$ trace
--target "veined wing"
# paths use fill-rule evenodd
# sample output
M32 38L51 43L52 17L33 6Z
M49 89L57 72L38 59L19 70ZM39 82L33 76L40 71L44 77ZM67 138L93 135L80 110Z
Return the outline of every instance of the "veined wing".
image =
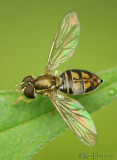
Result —
M59 66L59 64L64 62L71 58L71 57L73 54L78 43L80 32L80 23L78 19L77 14L75 12L71 12L67 14L62 21L57 31L52 45L51 48L45 72L50 72L50 71L58 66Z
M94 146L96 144L97 136L96 130L92 119L89 114L81 104L77 101L68 97L65 94L64 96L57 93L57 91L52 91L49 96L51 100L56 107L62 117L67 124L80 140L84 143L89 146Z

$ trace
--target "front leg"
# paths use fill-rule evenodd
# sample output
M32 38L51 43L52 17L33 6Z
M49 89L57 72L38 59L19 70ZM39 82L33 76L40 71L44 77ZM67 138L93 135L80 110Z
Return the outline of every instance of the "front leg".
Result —
M15 105L18 103L20 102L18 101L22 101L21 100L27 103L29 103L35 99L31 99L27 100L22 96L24 95L22 95L16 100L17 101L12 104Z

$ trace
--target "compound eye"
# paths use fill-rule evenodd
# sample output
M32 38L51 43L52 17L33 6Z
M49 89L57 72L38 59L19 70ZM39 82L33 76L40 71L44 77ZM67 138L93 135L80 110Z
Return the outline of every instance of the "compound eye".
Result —
M31 99L35 98L35 89L33 85L27 85L25 89L24 90L24 95L29 98Z
M32 76L28 76L24 78L22 82L29 82L33 83L34 82L34 78Z

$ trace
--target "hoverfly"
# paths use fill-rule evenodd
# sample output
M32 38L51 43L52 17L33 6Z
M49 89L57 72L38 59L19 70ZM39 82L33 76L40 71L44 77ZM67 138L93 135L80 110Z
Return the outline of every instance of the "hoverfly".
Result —
M96 131L93 121L89 114L81 104L77 101L67 96L66 94L78 95L91 92L92 91L96 89L103 81L102 79L101 79L96 75L88 71L84 70L80 70L76 69L68 70L64 72L60 75L58 76L53 74L52 71L54 69L64 62L71 58L74 53L75 50L78 43L80 32L80 23L78 19L77 14L74 12L70 12L65 16L60 25L57 31L50 51L44 75L42 75L36 78L36 79L32 76L28 76L24 78L21 85L20 86L19 90L23 93L14 104L17 104L20 100L24 100L26 102L30 102L32 100L40 94L43 95L47 95L53 103L60 114L64 120L70 128L76 135L79 139L87 145L91 146L95 145L96 141L97 134ZM30 99L29 101L28 101L23 97L24 95ZM61 93L64 92L63 94Z

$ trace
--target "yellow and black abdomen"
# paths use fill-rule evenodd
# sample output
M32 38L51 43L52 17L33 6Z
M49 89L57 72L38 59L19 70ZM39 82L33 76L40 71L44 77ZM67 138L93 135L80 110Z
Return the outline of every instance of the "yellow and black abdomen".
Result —
M104 82L99 77L94 74L88 71L82 70L73 69L75 70L68 70L60 75L60 76L62 79L62 83L59 88L62 92L70 94L74 94L74 95L87 93L92 91L98 87L100 83Z

